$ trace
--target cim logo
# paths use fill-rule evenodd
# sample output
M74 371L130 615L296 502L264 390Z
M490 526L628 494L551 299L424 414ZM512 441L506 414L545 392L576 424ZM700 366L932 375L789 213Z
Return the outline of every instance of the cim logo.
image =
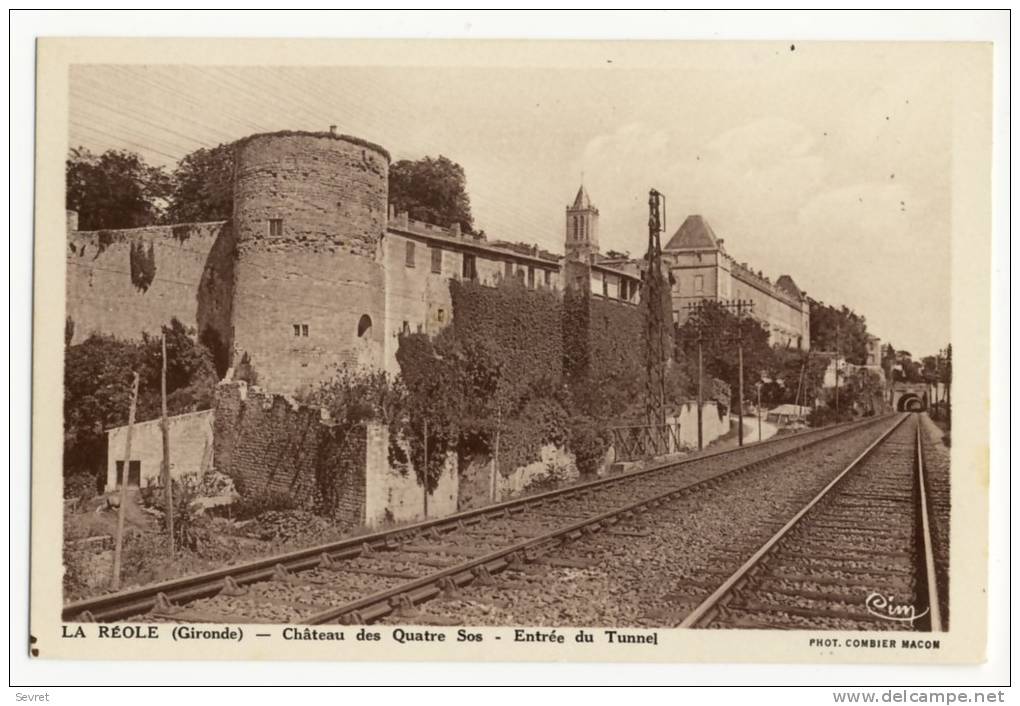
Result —
M916 619L923 617L929 612L928 607L918 614L914 605L906 604L898 605L893 596L884 596L876 591L866 596L865 605L869 613L877 617L888 620L913 623Z

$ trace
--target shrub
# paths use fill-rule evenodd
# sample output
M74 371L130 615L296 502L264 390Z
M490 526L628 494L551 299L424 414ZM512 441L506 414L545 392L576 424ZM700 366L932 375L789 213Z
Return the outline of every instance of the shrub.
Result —
M80 505L87 502L96 496L98 489L98 482L99 478L98 474L87 471L80 471L69 475L65 479L63 491L64 499L75 500Z
M239 520L253 519L268 512L292 510L298 508L299 504L292 494L266 490L250 496L241 498L234 502L231 507L234 517Z
M605 432L591 419L580 417L572 420L568 444L570 450L574 455L578 471L582 475L593 475L598 471L609 445L609 441Z

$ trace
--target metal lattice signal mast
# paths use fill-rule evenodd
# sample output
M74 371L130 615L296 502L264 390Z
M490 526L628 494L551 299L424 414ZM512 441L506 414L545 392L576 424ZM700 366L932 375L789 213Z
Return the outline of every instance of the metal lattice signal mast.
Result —
M646 409L649 425L661 425L665 423L666 414L665 401L665 381L669 355L666 332L667 321L672 320L665 304L668 284L664 281L661 267L662 257L660 235L665 227L665 197L654 188L649 191L649 230L645 295L647 304L645 345L646 349Z

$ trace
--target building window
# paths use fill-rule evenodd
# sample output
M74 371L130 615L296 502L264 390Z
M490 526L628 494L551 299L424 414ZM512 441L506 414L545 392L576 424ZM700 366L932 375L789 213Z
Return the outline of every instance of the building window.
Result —
M442 248L434 247L430 249L431 261L431 273L441 274L442 270L442 261L443 257Z
M440 323L444 323L445 319L445 313L444 309L438 309L437 318L438 322Z
M544 275L545 285L550 288L552 283L551 278L552 272L549 270L544 270Z
M470 254L464 254L462 266L462 277L467 280L472 280L476 279L475 256Z
M608 278L604 275L602 279L602 296L608 300Z
M505 262L504 275L505 278L508 279L512 278L514 273L514 267L513 263L508 261L509 262Z
M704 279L702 275L696 275L694 278L694 287L696 292L702 292L704 289Z
M359 320L357 328L357 334L359 338L365 337L371 331L372 323L371 317L364 313Z
M533 266L528 266L528 287L533 289L535 286L535 272Z
M130 460L128 470L128 485L139 487L141 474L140 475L141 466L139 460ZM119 487L123 482L123 461L116 461L116 482Z
M579 217L574 215L573 219L573 237L574 241L579 240Z
M295 324L293 325L294 335L295 337L299 337L301 334L301 329L300 324Z
M405 266L411 268L415 267L415 243L412 241L407 241L405 248Z
M405 335L410 334L410 329L409 322L405 320L404 322L403 320L402 326L401 333Z
M269 219L268 221L269 237L281 237L283 234L283 230L282 219L276 218L278 219Z
M308 337L309 335L309 325L307 324L302 324L301 329L301 333L302 337Z

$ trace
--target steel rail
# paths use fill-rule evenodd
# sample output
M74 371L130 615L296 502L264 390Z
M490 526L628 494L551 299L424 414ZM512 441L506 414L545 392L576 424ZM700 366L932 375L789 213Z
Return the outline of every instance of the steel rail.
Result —
M63 606L61 614L63 622L85 622L110 621L146 613L162 602L185 603L216 595L226 587L242 586L272 579L280 565L289 571L301 571L315 568L335 559L355 558L366 549L387 548L400 539L415 537L426 531L451 532L466 524L478 524L489 516L502 516L557 497L565 498L594 489L607 488L652 474L674 469L707 459L738 454L743 451L770 446L782 441L810 439L803 445L760 460L765 461L805 448L815 442L836 437L880 420L884 415L777 437L741 447L713 451L655 465L641 470L593 480L502 502L404 526L348 538L222 568L68 603Z
M829 436L810 440L801 446L788 449L764 459L760 459L702 480L668 490L601 513L477 557L404 583L311 615L301 620L302 624L322 624L337 621L348 624L365 624L384 616L395 610L410 608L441 593L521 562L528 560L528 550L597 532L604 524L615 524L622 515L657 506L674 498L717 485L723 481L764 464L771 463L833 438ZM888 431L883 433L882 440L903 422L902 418Z
M710 622L721 601L728 596L736 585L745 579L794 527L836 487L845 477L856 469L897 429L905 422L909 415L904 414L885 432L880 436L849 464L756 551L712 593L693 610L680 624L679 628L695 628Z
M921 423L918 418L916 433L916 461L919 513L927 596L929 607L929 616L930 630L934 632L942 632L944 628L942 623L940 599L936 572L930 520L922 437Z

